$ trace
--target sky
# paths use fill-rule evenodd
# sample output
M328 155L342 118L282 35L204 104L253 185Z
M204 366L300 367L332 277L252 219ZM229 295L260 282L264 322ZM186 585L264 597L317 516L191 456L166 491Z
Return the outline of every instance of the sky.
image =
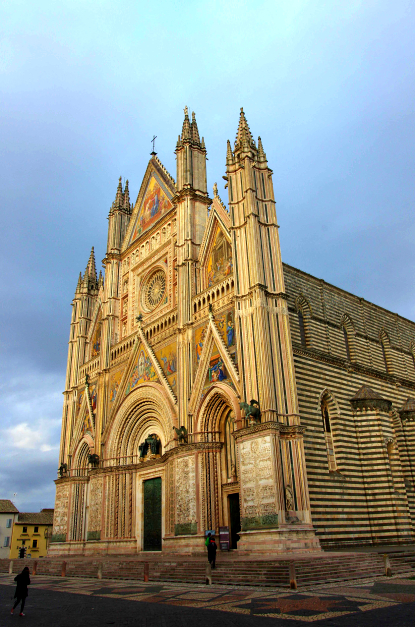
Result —
M91 247L95 247L98 268L105 253L108 211L115 196L119 175L129 180L132 199L136 199L150 155L154 133L158 157L175 179L175 144L181 129L185 104L196 114L200 134L204 136L208 153L208 188L217 182L222 200L228 202L224 184L226 140L234 141L242 105L254 137L260 135L273 173L283 261L414 321L415 317L414 251L415 39L415 4L408 0L210 0L154 1L6 0L0 4L0 193L1 197L0 262L1 271L0 344L0 498L11 498L21 512L54 506L54 497L71 306L79 272L85 270Z

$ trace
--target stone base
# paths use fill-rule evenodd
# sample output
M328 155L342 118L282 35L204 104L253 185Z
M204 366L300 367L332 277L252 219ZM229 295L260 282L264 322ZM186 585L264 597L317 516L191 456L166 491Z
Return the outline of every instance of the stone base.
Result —
M163 543L163 553L168 553L185 555L203 554L207 551L204 544L205 538L201 533L196 535L176 536L169 536L164 538ZM218 545L218 538L217 543Z
M69 556L94 556L117 555L137 555L137 543L136 539L118 540L105 540L81 542L50 543L48 550L48 557Z
M314 528L309 525L296 524L294 525L282 525L278 528L274 529L254 530L243 532L239 532L240 539L238 542L238 554L268 554L274 556L277 554L295 552L318 552L322 551L319 540L315 534Z

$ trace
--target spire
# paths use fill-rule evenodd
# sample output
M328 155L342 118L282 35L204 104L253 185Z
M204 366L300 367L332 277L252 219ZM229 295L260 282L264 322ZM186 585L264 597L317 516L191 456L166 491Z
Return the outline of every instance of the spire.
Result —
M188 112L188 107L186 106L184 110L185 116L182 129L182 134L181 139L182 141L187 139L187 140L191 139L191 129L189 117Z
M241 106L239 123L235 143L235 147L238 145L245 145L249 146L256 145L253 138L248 124L242 107Z
M229 140L227 140L227 151L226 164L228 165L232 164L234 160L234 156L231 148L231 144Z
M98 281L98 287L99 289L104 286L104 281L102 273L102 270L100 270Z
M94 247L92 247L90 255L86 269L84 277L86 276L87 277L92 279L96 282L97 281L97 277L95 260Z
M130 206L129 187L129 183L128 178L125 183L124 196L124 208L128 211L130 211Z
M267 161L265 152L264 151L262 143L261 137L258 137L258 161L262 162L266 162Z
M80 291L82 283L82 274L80 271L75 293L76 294Z
M195 143L200 144L200 140L196 119L195 114L196 113L192 112L191 132L192 139Z

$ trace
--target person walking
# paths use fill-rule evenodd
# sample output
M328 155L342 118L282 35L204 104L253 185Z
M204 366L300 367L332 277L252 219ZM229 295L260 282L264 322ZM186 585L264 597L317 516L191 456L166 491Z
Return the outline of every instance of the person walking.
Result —
M211 565L212 569L215 569L215 564L217 547L214 536L211 536L210 539L208 546L207 545L208 551L208 560Z
M26 565L22 571L22 572L15 577L16 584L16 590L14 596L17 599L10 613L14 615L14 611L20 601L21 603L20 613L19 616L26 616L23 612L24 607L26 598L28 595L28 585L30 585L30 580L29 569Z

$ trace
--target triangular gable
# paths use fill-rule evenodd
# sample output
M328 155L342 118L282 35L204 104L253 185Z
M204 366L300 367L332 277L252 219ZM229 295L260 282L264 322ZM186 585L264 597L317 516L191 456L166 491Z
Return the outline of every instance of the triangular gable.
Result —
M141 343L138 350L132 367L129 373L123 395L125 397L138 386L143 383L154 381L158 382L158 374L155 369L151 359L145 346Z
M91 359L99 355L101 350L101 342L102 320L102 308L100 300L96 305L94 313L92 317L92 322L88 336L89 354L89 358Z
M174 180L168 173L157 157L153 157L149 162L131 218L122 248L124 250L143 233L149 229L163 216L173 208L172 198L176 192Z
M229 229L230 225L229 217L219 203L215 203L216 197L214 201L215 206L211 210L209 219L204 238L202 242L199 260L200 265L203 269L203 289L206 289L220 282L233 273L233 260L231 238Z
M140 385L147 382L153 382L160 383L166 390L173 404L177 405L177 400L169 381L170 376L166 376L155 355L153 350L149 345L141 328L138 328L135 345L127 365L120 376L114 373L113 386L110 385L110 394L112 393L114 397L110 410L110 418L117 412L119 407L128 394L134 390Z
M76 406L75 427L71 445L76 447L81 437L88 433L94 438L95 436L95 415L97 407L97 381L90 383L86 380L81 390L78 391Z
M199 339L196 335L196 353L198 357L198 367L189 403L189 412L194 414L210 386L218 382L228 383L234 386L239 394L240 382L239 376L230 354L226 347L222 336L218 329L215 320L211 314L207 328L206 328Z
M203 265L206 261L207 256L212 245L212 239L215 235L217 226L221 228L225 234L229 242L231 243L231 237L230 232L231 222L228 214L221 202L219 197L215 196L210 209L209 216L200 249L199 260L200 265Z

